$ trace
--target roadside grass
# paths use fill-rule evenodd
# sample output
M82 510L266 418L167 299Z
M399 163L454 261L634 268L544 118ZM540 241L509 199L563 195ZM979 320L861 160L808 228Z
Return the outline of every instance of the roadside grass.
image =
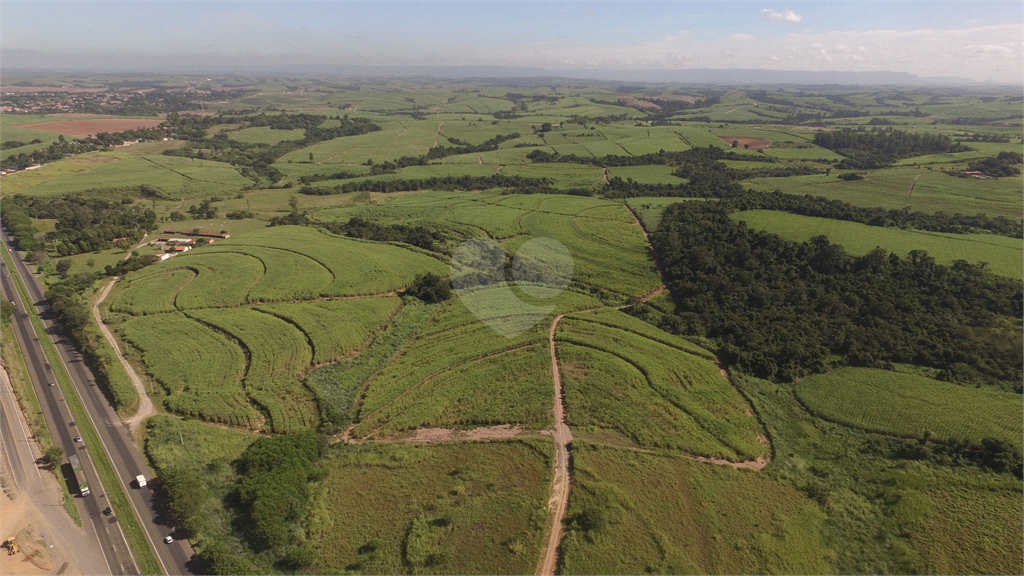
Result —
M89 451L94 464L106 491L107 499L113 509L118 512L118 518L125 528L124 533L132 549L140 571L144 574L163 574L159 563L138 520L121 483L120 478L110 462L104 450ZM55 347L48 336L40 336L39 341L52 367L56 382L60 385L68 407L77 423L86 445L102 446L91 418L86 411ZM27 307L31 323L37 335L48 335L47 331L34 307ZM30 302L26 290L19 275L11 274L23 302ZM10 270L15 269L11 259L5 249L3 253Z
M659 573L831 573L831 552L820 534L827 515L812 499L787 483L756 472L706 464L679 457L650 454L576 442L573 447L575 479L567 514L568 531L562 544L563 556L560 568L562 574Z
M947 441L953 438L969 439L977 443L986 437L1000 438L1021 448L1024 431L1020 394L966 387L921 376L876 369L847 367L802 379L794 388L796 395L811 412L828 420L874 432L921 439L927 431L933 440Z
M535 567L544 535L552 458L550 442L510 441L430 446L404 445L337 445L328 451L320 493L312 502L309 538L320 557L312 569L323 574L339 571L386 574L408 573L419 574L512 574L531 573Z
M965 260L972 264L986 263L989 270L998 275L1020 279L1024 274L1024 244L1021 239L989 234L956 234L881 227L852 222L792 214L786 212L765 210L733 212L730 216L734 221L745 221L750 228L767 231L794 242L805 242L816 236L826 235L832 243L842 245L850 255L861 256L878 247L905 258L911 250L924 250L940 264L950 265L956 260Z

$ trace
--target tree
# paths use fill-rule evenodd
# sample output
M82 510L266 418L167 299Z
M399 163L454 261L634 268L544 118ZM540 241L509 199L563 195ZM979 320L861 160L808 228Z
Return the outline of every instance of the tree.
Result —
M309 161L312 163L314 160L314 154L315 153L311 152L309 154Z
M46 451L44 457L49 465L54 468L60 466L64 453L62 448L58 446L50 446Z
M61 259L56 264L56 270L58 274L62 277L66 277L69 271L73 264L72 260L66 259Z
M738 147L738 140L733 140L731 147L736 148Z
M87 268L88 266L91 270L94 267L95 263L95 259L93 258L89 258L86 262Z
M540 131L541 132L549 132L552 128L552 124L548 122L542 123Z

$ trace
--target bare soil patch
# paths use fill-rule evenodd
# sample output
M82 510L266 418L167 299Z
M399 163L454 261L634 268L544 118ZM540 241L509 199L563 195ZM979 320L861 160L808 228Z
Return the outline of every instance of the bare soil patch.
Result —
M730 145L735 141L737 142L737 147L740 148L755 150L770 148L771 142L764 138L741 137L735 136L718 136L721 139Z
M660 109L659 105L654 103L638 99L632 96L620 96L618 101L622 102L628 106L640 109Z
M467 430L436 428L421 428L408 433L388 439L389 442L438 443L444 443L472 441L502 440L517 436L525 430L525 426L501 425L481 427Z
M140 128L154 128L164 120L157 118L149 119L103 118L98 119L64 120L59 121L19 125L20 127L52 132L74 137L84 137L104 132L111 133Z

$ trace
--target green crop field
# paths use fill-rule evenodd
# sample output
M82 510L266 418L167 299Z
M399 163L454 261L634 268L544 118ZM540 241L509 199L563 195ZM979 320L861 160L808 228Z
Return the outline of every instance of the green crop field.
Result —
M378 204L324 210L317 213L321 219L345 221L354 216L385 223L422 224L439 224L459 230L466 236L478 236L482 233L493 238L505 239L504 246L511 252L533 237L550 237L566 246L572 256L575 270L574 280L639 297L648 294L661 284L641 229L623 205L612 201L583 197L551 195L507 196L452 192L436 192L403 196Z
M4 177L4 194L22 193L31 195L52 196L95 189L116 188L145 184L157 188L168 197L191 198L240 189L251 185L252 181L245 178L231 165L219 162L161 155L135 155L130 152L132 146L114 151L86 153L30 171L23 171Z
M685 459L582 444L573 448L577 480L570 497L569 530L563 542L563 574L718 573L814 574L831 572L830 551L822 535L826 514L814 501L785 482L747 471L702 464Z
M765 210L735 212L730 216L737 221L745 221L751 228L768 231L794 242L804 242L816 236L826 235L832 243L842 245L850 255L863 255L878 247L905 258L911 250L924 250L939 263L949 265L956 260L965 260L972 264L987 263L987 268L994 273L1012 278L1021 278L1024 274L1024 244L1021 239L989 234L955 234L870 226L865 224Z
M265 144L272 145L285 140L302 140L305 134L305 130L300 129L288 130L277 130L264 126L260 127L248 128L231 132L227 135L230 139L252 144Z
M544 302L539 311L509 307L503 288L488 288L463 295L460 300L443 306L426 322L393 359L368 379L358 411L358 422L352 433L360 437L383 432L389 434L422 426L469 427L494 424L538 424L545 427L549 426L552 394L550 357L546 343L553 313L601 306L593 299L570 291ZM504 336L506 329L511 329L511 337Z
M127 285L110 307L111 311L138 314L148 314L174 311L176 296L183 286L195 277L195 273L188 269L177 269L144 276L137 276L131 281L122 282Z
M397 296L388 297L314 302L309 303L262 305L256 309L285 319L299 328L312 344L314 364L336 361L359 350L373 334L392 316L398 311L401 301Z
M330 573L343 570L378 574L417 573L511 574L530 573L535 568L545 528L550 480L549 445L542 443L510 442L502 443L429 446L370 445L332 450L326 462L327 470L322 490L310 508L320 511L310 528L310 540L321 553L313 572Z
M644 336L613 325L605 319L614 315L602 315L603 323L588 321L589 313L577 313L562 319L556 332L557 347L564 381L566 409L569 425L612 429L630 438L637 446L668 448L701 455L739 460L752 459L763 452L757 440L759 426L743 399L730 385L706 351L699 356L688 352L696 347L688 342L684 344L667 334Z
M269 414L270 428L277 432L297 431L314 425L319 418L313 394L299 380L312 362L312 352L303 333L291 324L271 315L248 309L221 308L191 311L190 317L223 331L239 342L245 351L247 365L243 383L249 397Z
M903 166L869 171L862 180L848 181L839 180L835 174L784 177L758 178L743 182L746 186L759 191L771 192L777 189L790 194L821 196L844 201L855 205L896 209L909 207L911 211L959 213L970 215L981 213L994 217L1019 218L1022 211L1021 190L1024 184L1021 176L984 180L954 177L940 172L914 167ZM914 179L921 174L915 185Z
M816 375L802 380L795 389L799 398L812 412L830 420L876 432L919 438L928 430L933 438L944 441L953 438L964 438L977 442L986 437L1003 439L1020 447L1024 433L1020 395L1014 393L975 389L914 375L867 368L844 368L821 375Z
M260 416L243 389L242 380L245 369L245 358L241 349L221 333L178 313L131 318L119 327L123 338L142 352L142 358L148 374L163 387L167 397L164 402L169 411L218 423L249 428L258 428Z

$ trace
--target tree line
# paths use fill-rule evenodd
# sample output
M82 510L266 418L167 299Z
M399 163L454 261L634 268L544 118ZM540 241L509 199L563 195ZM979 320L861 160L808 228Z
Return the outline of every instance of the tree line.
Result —
M107 249L113 246L117 238L126 243L138 241L145 232L156 227L156 213L135 203L131 198L116 202L82 196L77 194L57 197L33 197L18 194L7 199L1 217L17 242L19 250L30 252L46 249L47 242L58 255L66 256ZM44 242L35 238L36 232L32 218L41 219L55 219L55 230L46 234Z
M363 180L356 182L348 182L329 188L315 188L307 185L299 189L300 193L308 195L329 195L354 192L372 192L387 193L403 191L412 191L428 189L449 191L458 190L480 190L505 187L512 188L551 185L553 181L547 178L535 178L512 175L495 174L488 176L446 176L417 179L371 180Z
M887 129L857 130L847 129L817 132L813 140L814 144L834 151L847 157L838 163L837 167L844 169L874 169L888 166L901 159L928 154L962 152L972 150L945 135L912 133L889 128Z
M886 368L889 363L906 363L937 368L941 380L992 384L1020 389L1022 336L1019 328L1022 314L1022 281L999 277L961 260L950 266L938 265L925 251L915 250L905 259L877 248L863 257L853 257L822 235L804 243L789 242L773 234L753 230L730 219L728 208L718 203L688 202L669 206L651 240L661 260L677 311L657 321L665 328L676 333L709 337L718 342L718 355L724 362L761 377L785 381L824 371L837 364Z

